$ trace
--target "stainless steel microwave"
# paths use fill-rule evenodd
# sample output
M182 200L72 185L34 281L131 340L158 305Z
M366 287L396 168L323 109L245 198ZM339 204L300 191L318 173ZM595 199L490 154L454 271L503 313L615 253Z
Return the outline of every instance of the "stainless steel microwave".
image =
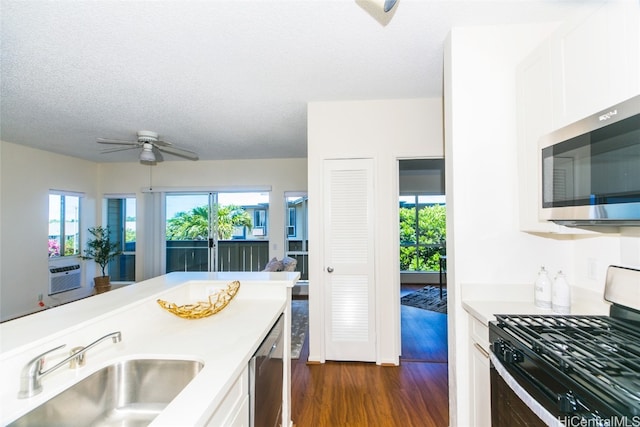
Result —
M618 225L640 226L640 95L634 97L558 130L542 138L540 142L541 160L541 190L540 217L563 225L574 226L603 225Z

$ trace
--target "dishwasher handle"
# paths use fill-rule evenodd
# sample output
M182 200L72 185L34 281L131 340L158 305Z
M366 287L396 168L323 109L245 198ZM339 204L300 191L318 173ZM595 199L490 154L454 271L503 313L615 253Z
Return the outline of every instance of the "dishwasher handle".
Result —
M277 348L283 344L284 317L282 315L275 324L262 342L252 358L255 365L256 372L259 376L262 368L262 365L269 361L272 357Z

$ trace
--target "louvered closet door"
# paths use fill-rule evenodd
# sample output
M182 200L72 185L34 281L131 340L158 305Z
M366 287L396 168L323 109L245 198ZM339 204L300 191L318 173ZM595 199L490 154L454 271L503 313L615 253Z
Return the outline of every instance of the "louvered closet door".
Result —
M375 361L375 316L373 246L373 159L349 159L347 160L326 160L324 166L324 207L325 227L324 269L325 320L325 359L330 360Z

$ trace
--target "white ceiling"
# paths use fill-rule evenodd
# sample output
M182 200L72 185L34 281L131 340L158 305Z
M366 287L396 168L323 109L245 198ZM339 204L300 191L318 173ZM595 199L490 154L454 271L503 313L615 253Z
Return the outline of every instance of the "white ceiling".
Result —
M135 139L137 130L152 130L175 145L200 153L200 159L300 158L306 156L306 110L308 101L442 97L443 43L452 26L553 21L561 19L585 0L491 1L400 0L391 23L383 27L353 0L169 1L56 1L0 0L1 62L0 140L100 162L139 160L136 151L101 154L100 150L113 147L96 144L96 138ZM165 154L165 161L183 159Z

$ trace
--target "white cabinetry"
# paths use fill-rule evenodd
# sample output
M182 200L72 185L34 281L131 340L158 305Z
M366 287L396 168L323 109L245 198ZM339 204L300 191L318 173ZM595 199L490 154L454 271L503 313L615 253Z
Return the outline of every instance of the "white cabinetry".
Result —
M636 1L610 1L604 3L579 22L560 27L551 39L553 75L555 80L559 81L558 90L554 90L554 105L557 120L554 127L559 128L640 93L640 24L640 4Z
M519 65L517 72L519 215L520 229L527 232L546 233L585 234L585 230L560 226L538 219L538 211L541 198L540 191L540 155L537 143L543 135L640 93L640 4L636 1L604 2L604 3L587 15L563 25L538 47Z
M540 136L550 132L553 128L553 99L554 87L552 76L550 42L546 40L519 65L517 72L517 96L518 146L518 168L519 212L520 229L529 232L558 232L558 226L551 222L538 220L538 207L541 198L540 189L540 166L541 160L538 151L538 140Z
M216 427L220 426L237 427L249 427L249 369L247 366L233 384L233 385L207 423L207 426Z
M539 206L541 202L540 184L541 180L541 156L539 152L538 143L540 137L554 130L556 113L554 98L554 94L559 91L560 82L554 79L551 40L546 40L527 57L519 66L517 70L517 79L518 167L519 212L519 224L520 230L534 233L552 233L563 234L584 233L583 230L568 228L549 221L539 219Z
M469 392L470 412L472 419L472 425L479 427L491 427L491 421L490 378L490 371L489 350L490 352L488 326L483 324L472 316L469 316L469 328L470 332L469 349L471 355L470 386Z
M249 427L249 377L248 368L247 366L236 380L231 388L206 425L212 427L226 426L231 427Z

